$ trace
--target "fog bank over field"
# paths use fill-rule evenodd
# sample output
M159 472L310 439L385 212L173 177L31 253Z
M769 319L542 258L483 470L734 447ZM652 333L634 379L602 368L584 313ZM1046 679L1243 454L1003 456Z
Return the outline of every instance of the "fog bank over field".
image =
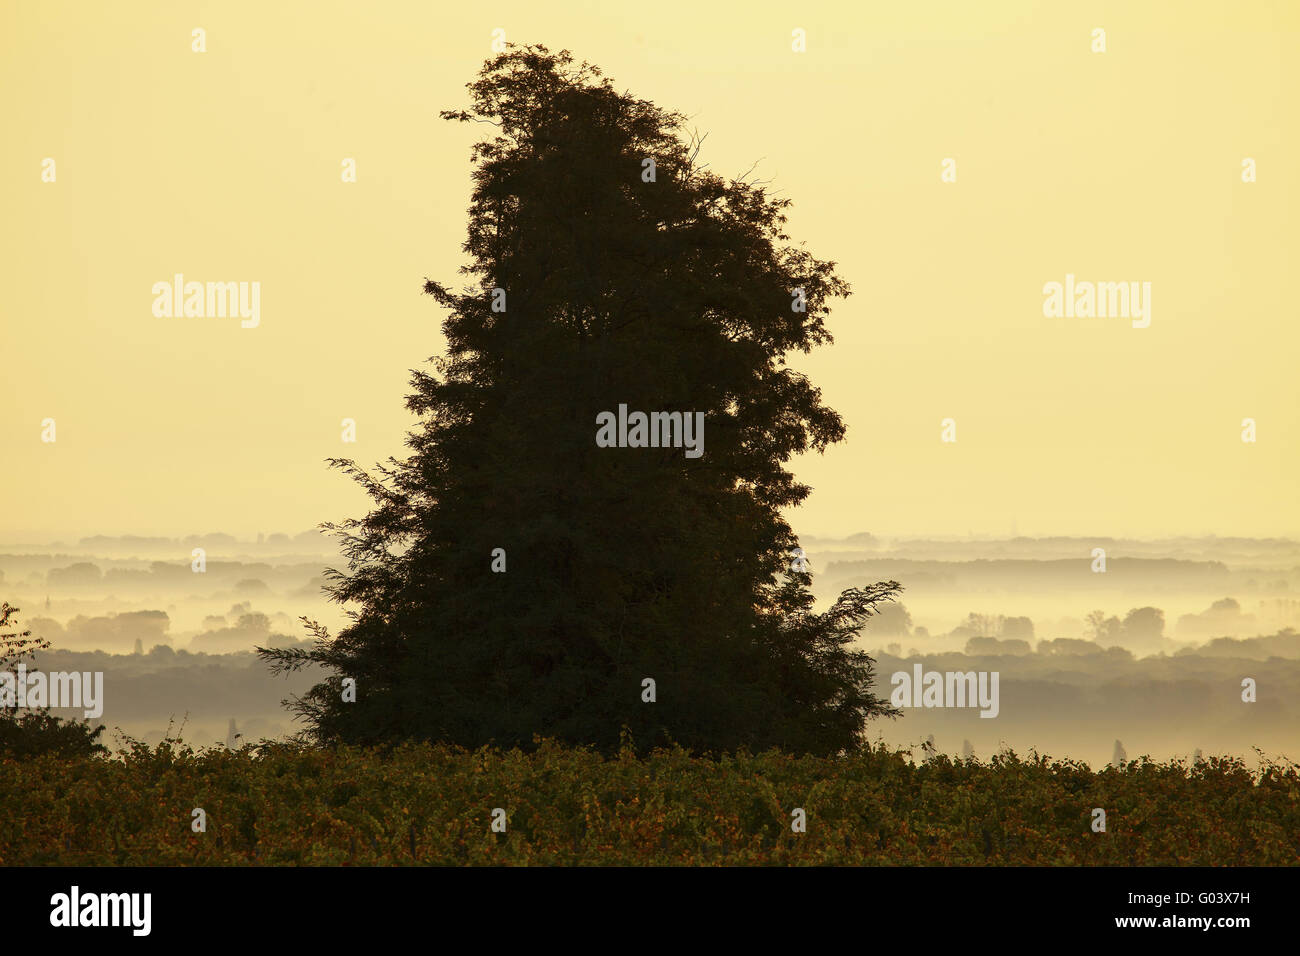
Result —
M859 642L878 659L876 693L889 698L892 675L914 671L999 674L998 716L984 719L975 708L908 708L900 720L874 722L868 732L898 746L919 746L932 736L935 749L960 757L966 746L985 759L1004 746L1105 764L1119 739L1129 757L1228 753L1250 757L1252 747L1300 758L1300 542L1284 539L1194 537L1147 540L1095 538L887 539L860 532L839 538L804 537L801 542L823 607L844 588L892 579L905 586L901 598L870 621ZM346 618L322 593L326 568L342 563L334 539L311 531L241 540L220 534L172 538L91 536L72 542L0 542L0 596L21 609L20 623L53 644L35 663L41 669L105 672L104 724L153 743L185 720L184 739L200 744L284 736L300 728L280 701L313 685L318 673L272 678L252 652L254 646L293 646L308 636L299 619L305 616L336 630ZM1256 701L1242 701L1245 679L1255 682Z
M250 649L255 645L300 640L307 636L298 618L305 615L333 627L344 619L341 610L323 595L325 569L341 562L334 539L312 530L293 535L276 533L242 541L223 533L174 538L101 535L52 544L0 543L0 591L10 603L21 607L23 620L54 643L56 649L132 653L138 640L146 651L158 645L217 654Z
M861 582L894 579L905 586L901 600L906 616L893 609L868 632L867 644L876 647L871 637L894 636L923 653L962 649L969 637L1003 637L1033 640L1063 638L1095 640L1127 648L1141 655L1167 653L1217 637L1257 637L1300 625L1300 542L1284 539L1189 537L1145 541L1107 538L919 539L882 539L863 532L840 539L804 538L801 544L807 554L819 598L828 602L838 590Z

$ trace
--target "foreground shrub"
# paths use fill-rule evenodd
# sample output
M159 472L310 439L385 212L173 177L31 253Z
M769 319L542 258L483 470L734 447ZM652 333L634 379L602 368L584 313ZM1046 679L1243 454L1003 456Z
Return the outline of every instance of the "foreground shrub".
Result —
M408 744L385 752L347 748L320 750L284 743L198 751L169 740L154 749L135 741L115 757L4 759L0 766L0 864L11 865L703 865L1005 865L1296 865L1300 860L1300 767L1266 761L1255 771L1238 758L1215 758L1193 765L1142 760L1096 772L1077 762L1002 754L988 763L939 757L917 765L904 753L878 747L848 758L793 757L777 751L707 760L677 749L659 750L640 760L629 751L613 757L542 741L533 753ZM1091 831L1092 810L1106 809L1106 833ZM494 807L506 812L506 832L490 831ZM806 833L791 831L795 808L806 812ZM194 808L206 813L206 833L191 829Z

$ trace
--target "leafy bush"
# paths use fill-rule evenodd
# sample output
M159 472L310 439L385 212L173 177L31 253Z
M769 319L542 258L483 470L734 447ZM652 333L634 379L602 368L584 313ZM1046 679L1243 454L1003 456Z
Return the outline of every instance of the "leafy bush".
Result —
M98 741L104 726L91 727L87 722L60 719L44 710L29 711L21 715L6 709L0 709L0 756L23 759L46 754L64 758L83 757L108 753L108 749Z
M407 744L383 752L345 747L329 750L277 743L196 751L171 739L153 748L136 741L112 758L0 760L0 865L1300 865L1300 765L1267 761L1252 771L1241 758L1212 758L1195 765L1138 760L1094 772L1082 763L1003 754L988 763L937 756L917 765L906 752L877 747L846 758L796 757L777 751L702 759L679 749L660 749L641 759L629 748L613 756L542 740L529 752ZM1094 807L1107 810L1106 833L1090 831ZM507 812L507 832L490 832L492 809ZM807 812L807 832L791 832L793 809ZM191 830L193 808L206 811L206 833Z
M49 713L48 708L29 711L19 716L16 708L0 708L0 756L21 759L47 754L60 757L86 757L109 752L98 741L103 727L92 728L85 722L63 720ZM14 619L19 609L5 602L0 605L0 670L6 670L24 660L31 660L36 652L50 648L50 642L40 637L32 638L30 630L8 630L17 626Z

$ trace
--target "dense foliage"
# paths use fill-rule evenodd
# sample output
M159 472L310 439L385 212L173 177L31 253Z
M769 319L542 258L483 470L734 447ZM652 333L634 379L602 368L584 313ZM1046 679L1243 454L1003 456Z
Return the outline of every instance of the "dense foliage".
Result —
M534 751L463 750L415 743L387 751L341 748L333 752L278 744L198 753L170 742L153 749L139 743L116 758L0 762L0 864L84 865L461 865L760 864L987 865L1297 865L1300 861L1300 767L1266 761L1255 771L1236 758L1215 758L1193 765L1142 760L1094 773L1079 763L1002 755L987 763L937 758L917 764L904 753L877 747L843 758L794 757L777 752L702 760L674 748L639 758L629 748L612 757L543 740ZM198 806L207 814L207 832L193 833L190 814ZM1106 833L1091 832L1094 807L1107 810ZM491 833L492 810L506 810L506 833ZM806 833L791 832L793 809L806 811Z
M103 725L93 726L86 721L68 720L49 713L48 709L37 709L20 713L6 708L0 710L0 756L25 759L47 754L62 757L88 756L99 753L107 753L107 748L99 742L104 729Z
M331 572L331 596L356 616L337 636L318 629L316 649L261 650L277 670L320 664L329 676L294 703L316 743L370 744L408 739L528 747L536 734L613 752L626 725L641 745L677 743L698 751L749 748L828 754L856 749L867 719L893 711L871 692L873 661L850 645L868 617L901 589L893 581L846 591L828 613L814 613L808 568L792 553L799 541L782 515L811 491L784 466L793 456L841 441L846 426L785 358L829 342L828 303L850 291L828 263L789 243L782 229L789 200L771 197L761 183L718 177L697 160L700 141L684 132L684 118L621 92L595 68L536 46L500 54L469 87L472 106L443 118L481 124L491 137L475 146L463 292L429 280L425 288L443 309L446 350L430 371L414 371L407 407L423 420L407 441L414 454L368 473L349 460L336 460L374 499L370 513L337 526L348 570ZM623 406L632 413L678 414L682 428L630 447L597 446L597 420ZM688 455L683 428L703 415L701 455Z

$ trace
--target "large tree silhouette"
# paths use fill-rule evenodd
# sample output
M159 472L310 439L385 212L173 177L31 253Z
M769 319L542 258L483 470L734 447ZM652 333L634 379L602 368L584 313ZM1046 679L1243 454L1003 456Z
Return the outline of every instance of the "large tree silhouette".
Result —
M626 727L639 746L674 741L703 752L775 746L798 752L832 753L857 747L867 717L896 713L870 691L874 661L848 645L876 606L901 590L894 581L846 592L827 613L816 614L794 535L780 513L809 492L783 467L792 455L839 441L846 428L807 379L784 366L785 355L831 341L823 322L829 300L850 291L828 263L784 243L785 200L770 197L760 183L723 179L698 164L699 140L684 133L684 118L618 91L596 68L536 46L506 49L470 85L471 109L441 114L444 119L492 124L488 139L476 144L463 292L429 280L425 289L445 310L446 356L431 359L435 372L414 371L407 405L423 422L407 439L413 454L366 472L347 459L330 462L357 478L375 502L365 518L323 526L340 534L349 570L330 572L332 599L352 606L350 624L334 638L313 622L314 650L259 649L277 671L320 663L334 673L293 704L318 742L383 743L408 737L527 746L537 734L612 750ZM597 417L622 405L630 411L704 412L703 455L689 458L684 447L597 447ZM344 701L343 679L355 679L356 701Z

